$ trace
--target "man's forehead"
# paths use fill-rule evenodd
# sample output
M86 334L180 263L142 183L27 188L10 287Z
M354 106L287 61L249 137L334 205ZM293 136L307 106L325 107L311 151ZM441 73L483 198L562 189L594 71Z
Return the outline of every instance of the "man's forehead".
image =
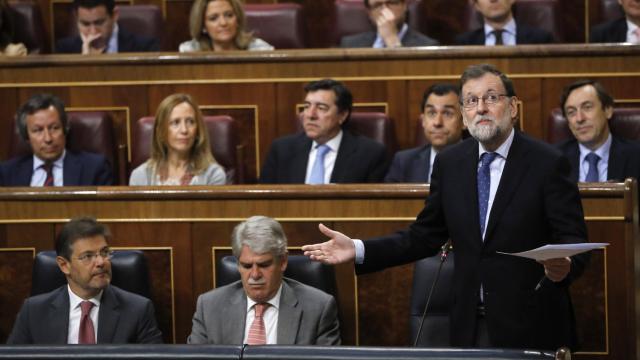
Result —
M500 78L493 74L487 73L481 77L467 80L462 87L462 95L475 94L479 92L483 93L489 91L502 92L506 91L506 90Z
M83 6L78 7L77 15L79 20L92 20L101 17L111 17L107 10L106 6L101 4L93 7L81 7Z
M447 107L455 107L458 103L459 99L456 93L451 92L443 95L440 95L433 93L428 96L425 106L429 106L436 107L440 106Z
M319 103L325 103L330 105L335 104L336 97L335 94L332 90L318 90L314 91L311 91L306 94L305 99L306 102Z
M85 237L79 238L72 242L71 247L75 252L81 252L93 250L99 250L107 246L108 246L107 242L105 237L101 235L97 235L90 237Z
M28 114L26 118L28 122L40 121L44 120L48 120L52 119L52 122L61 122L59 114L56 108L52 105L45 109L41 109L37 110L31 114Z

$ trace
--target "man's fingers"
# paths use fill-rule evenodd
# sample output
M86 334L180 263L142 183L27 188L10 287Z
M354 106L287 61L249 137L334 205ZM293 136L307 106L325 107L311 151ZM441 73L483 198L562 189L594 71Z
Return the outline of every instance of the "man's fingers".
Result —
M333 230L324 225L325 224L320 223L319 226L319 230L325 235L330 238L334 238L336 234L337 233Z

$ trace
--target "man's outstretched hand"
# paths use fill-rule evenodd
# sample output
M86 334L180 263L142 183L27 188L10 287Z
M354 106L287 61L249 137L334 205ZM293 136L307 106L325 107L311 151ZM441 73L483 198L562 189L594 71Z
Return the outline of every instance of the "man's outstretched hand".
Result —
M334 265L352 261L355 257L355 247L352 239L341 233L333 230L319 223L319 230L325 235L330 238L328 241L318 244L304 245L302 248L305 256L309 256L311 260L319 261L328 264Z

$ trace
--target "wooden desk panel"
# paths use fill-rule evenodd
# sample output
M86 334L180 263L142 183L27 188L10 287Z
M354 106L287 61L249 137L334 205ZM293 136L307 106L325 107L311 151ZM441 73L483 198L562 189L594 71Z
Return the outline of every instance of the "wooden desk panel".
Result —
M114 234L113 246L139 248L149 253L152 278L159 319L170 341L183 343L190 331L196 296L212 287L212 247L228 246L231 229L240 221L256 213L271 216L282 222L292 246L322 241L323 237L317 230L317 222L323 222L341 232L364 238L394 231L407 225L421 209L428 190L426 185L395 185L257 186L134 188L100 187L53 189L0 189L0 249L33 248L37 251L51 248L56 230L71 217L90 213L110 226ZM635 184L600 184L580 187L591 242L611 242L607 250L595 253L588 271L572 287L583 352L577 355L577 359L614 359L633 358L637 351L638 314L635 304L639 286L637 265L640 253L637 249L638 223ZM343 315L345 344L408 346L408 308L413 266L408 265L357 278L356 285L350 265L338 269L339 302ZM15 280L25 285L32 252L27 257L1 263L0 280L9 288ZM23 290L16 297L0 292L0 302L13 314L26 294ZM0 320L0 335L12 326L13 318L4 316ZM6 275L12 273L23 274L14 279Z

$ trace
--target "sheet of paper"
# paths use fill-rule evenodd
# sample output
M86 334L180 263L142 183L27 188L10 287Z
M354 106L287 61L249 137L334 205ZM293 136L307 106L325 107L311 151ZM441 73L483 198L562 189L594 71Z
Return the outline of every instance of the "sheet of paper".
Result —
M606 247L610 243L575 243L573 244L551 244L527 251L515 253L496 252L502 254L529 258L535 260L545 260L549 259L567 257L592 250Z

